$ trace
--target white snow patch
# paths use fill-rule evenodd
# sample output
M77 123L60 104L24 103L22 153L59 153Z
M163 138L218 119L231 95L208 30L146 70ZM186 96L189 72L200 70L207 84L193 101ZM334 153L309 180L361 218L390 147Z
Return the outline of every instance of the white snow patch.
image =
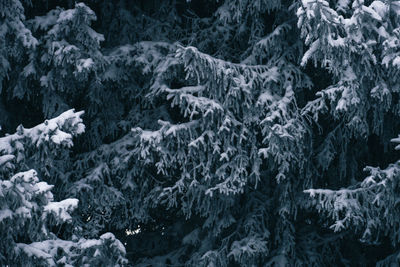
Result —
M6 163L15 159L15 156L13 155L2 155L4 156L0 156L0 166L4 165ZM0 149L1 151L1 147L0 145Z
M305 52L301 61L301 66L305 66L308 61L310 58L317 50L320 45L320 40L318 39L312 43L309 49Z
M400 56L396 56L393 60L392 62L393 66L400 67Z
M377 0L377 1L372 2L370 6L369 7L373 10L382 18L386 17L388 12L389 8L386 4L381 1Z
M382 17L373 9L369 7L363 5L362 7L363 11L364 11L370 15L370 16L376 20L381 21L382 21Z
M343 75L342 80L347 81L352 81L357 79L357 78L353 70L349 65L343 73Z
M68 9L70 10L63 11L59 14L59 18L57 19L57 23L65 22L68 21L72 20L75 15L76 11L75 9Z
M17 248L21 250L25 253L30 257L34 256L38 258L45 259L46 259L49 266L56 266L54 260L52 259L52 255L43 251L43 250L37 248L31 245L24 244L22 243L18 243L17 246Z
M94 65L94 61L90 58L86 58L88 59L82 59L78 60L76 67L77 67L78 72L82 72L84 70L88 70Z
M102 244L101 240L91 239L92 240L87 240L82 242L80 246L80 248L85 249L95 246L101 246Z
M117 239L116 240L115 235L109 232L100 236L101 241L102 240L106 239L114 241L114 244L118 249L120 251L124 254L126 254L126 252L125 248L121 242Z
M0 222L7 218L12 218L13 214L13 212L9 209L8 208L0 210Z
M16 209L15 214L21 216L25 218L31 218L31 212L28 208L24 207L18 207L20 208Z
M50 27L57 23L58 16L60 12L58 9L53 9L45 15L43 16L37 16L33 19L28 22L31 23L32 23L35 30L39 29L43 30L47 30Z
M51 202L47 204L44 208L44 212L47 213L53 213L59 216L59 218L63 221L68 221L72 219L72 218L68 212L71 211L77 207L78 203L78 199L66 199L59 202Z
M34 182L34 183L38 182L37 173L35 170L32 169L24 172L20 172L14 175L10 180L13 183L18 183L19 179L20 180L26 183L30 183Z
M35 189L37 190L36 193L38 194L50 191L54 186L55 185L50 185L45 182L38 182L37 184L36 182Z

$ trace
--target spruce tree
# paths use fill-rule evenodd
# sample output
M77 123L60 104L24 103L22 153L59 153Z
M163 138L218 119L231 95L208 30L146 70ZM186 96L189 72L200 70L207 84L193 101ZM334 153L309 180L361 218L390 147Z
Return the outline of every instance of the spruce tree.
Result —
M36 169L41 170L47 159L48 153L58 154L62 150L72 146L72 140L73 136L83 133L85 128L80 117L84 113L69 110L56 117L29 129L19 126L16 133L0 138L1 149L0 154L0 205L0 227L1 231L0 260L1 265L39 266L82 265L86 264L93 265L108 263L113 264L126 264L125 249L112 233L102 234L99 239L86 239L80 236L80 228L72 224L72 211L77 208L79 200L74 198L62 199L56 202L52 192L53 186L39 179Z
M398 193L399 162L393 143L399 143L399 135L400 2L377 0L309 0L295 1L267 0L171 0L109 1L89 0L81 2L1 0L0 8L0 265L53 266L107 265L160 266L310 266L373 265L386 266L399 264Z

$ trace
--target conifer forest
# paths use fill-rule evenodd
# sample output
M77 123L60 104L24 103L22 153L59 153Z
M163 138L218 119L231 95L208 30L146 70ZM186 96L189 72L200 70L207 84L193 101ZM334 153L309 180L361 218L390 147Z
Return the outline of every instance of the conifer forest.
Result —
M202 266L206 267L265 266L400 266L400 0L81 0L0 0L0 266Z

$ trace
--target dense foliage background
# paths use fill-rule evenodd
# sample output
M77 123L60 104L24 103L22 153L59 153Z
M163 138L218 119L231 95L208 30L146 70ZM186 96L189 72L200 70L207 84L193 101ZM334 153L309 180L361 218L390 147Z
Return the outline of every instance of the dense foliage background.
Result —
M116 265L157 266L389 266L400 263L400 165L394 143L400 143L400 91L400 1L384 0L301 0L159 0L127 1L90 0L77 3L69 0L0 0L0 265L49 266Z

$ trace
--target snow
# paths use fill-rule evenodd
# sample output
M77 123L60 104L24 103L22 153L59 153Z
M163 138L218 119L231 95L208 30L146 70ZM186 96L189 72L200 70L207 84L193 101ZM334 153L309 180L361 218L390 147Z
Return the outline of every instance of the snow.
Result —
M375 10L369 7L363 5L362 7L363 11L364 11L370 15L370 16L376 20L381 21L382 21L382 17L376 12L375 11ZM382 13L382 10L378 10L381 11Z
M64 267L67 263L67 257L65 256L61 257L57 262L59 264L63 264Z
M228 23L232 21L231 13L229 7L229 5L225 2L224 4L219 7L215 13L216 16L220 18L218 19L221 20L224 24Z
M391 180L393 180L395 178L399 171L397 167L395 167L391 166L383 170L383 174L384 172L386 176L386 179ZM386 180L385 179L383 180L382 181L382 182Z
M36 193L39 194L50 191L54 186L55 185L50 185L45 182L39 182L35 184Z
M31 212L28 208L24 207L20 207L15 210L15 214L21 216L25 218L31 218L32 216L31 217Z
M338 0L338 8L339 10L343 10L347 9L348 5L349 7L350 0Z
M343 71L343 75L342 80L347 81L353 81L357 79L357 78L352 68L353 67L348 66L344 72Z
M0 138L0 153L7 155L15 154L19 151L24 151L24 145L18 140L29 140L34 146L39 147L42 143L50 141L58 145L72 146L72 137L82 133L85 131L85 127L80 116L82 116L84 112L75 112L73 108L61 114L57 117L46 121L32 128L28 129L18 126L17 133ZM6 158L0 158L4 160L10 160L9 156Z
M63 143L61 142L66 142L67 146L70 147L72 146L72 135L68 133L61 131L58 128L55 132L55 134L51 137L51 141L54 143L59 145Z
M92 240L87 240L82 242L80 245L80 246L82 249L86 249L90 248L94 246L101 246L102 244L101 240L91 239Z
M63 11L59 14L58 20L57 18L57 23L67 22L68 21L72 20L75 15L76 11L75 9L71 9Z
M396 138L391 139L391 142L396 143L400 143L400 135ZM396 150L400 150L400 144L395 147Z
M320 45L320 40L318 39L312 43L309 49L305 52L301 61L301 66L305 66L306 64L309 60L312 55L316 52Z
M84 9L87 14L91 16L95 16L94 10L93 12L88 6L81 2L79 3L77 3L75 4L75 8L79 8Z
M4 165L6 163L15 159L15 156L13 155L2 155L4 156L0 156L0 166ZM0 150L1 148L1 143L0 145Z
M71 199L66 199L59 202L51 202L47 204L44 208L44 212L47 213L53 213L57 215L63 221L69 221L73 218L68 213L68 211L71 211L77 207L78 203L78 199L73 199L69 198Z
M15 149L14 148L11 144L13 143L21 137L15 134L13 135L8 135L4 137L0 138L0 153L7 154L11 154L13 153Z
M194 113L198 107L202 112L206 112L202 115L205 117L208 113L212 113L215 110L223 111L223 108L220 103L219 103L215 100L204 97L197 97L190 94L189 94L184 93L180 94L180 100L185 99L187 102L188 106L192 106L193 107L193 111Z
M205 141L204 138L206 136L210 139L208 140L213 140L214 138L214 132L212 131L204 131L200 136L193 140L188 144L188 147L192 147L199 148L199 143L203 145L205 144L204 141ZM215 148L218 149L219 149L219 147Z
M78 60L76 67L77 67L78 72L82 72L84 70L90 70L94 64L94 61L90 58L86 58L88 59L82 59Z
M269 34L267 36L256 43L256 46L262 48L266 50L269 49L271 49L274 43L274 39L275 39L286 33L291 29L291 25L287 23L282 23L284 24L279 25Z
M79 112L75 112L73 108L61 114L57 117L53 119L47 120L43 123L31 129L24 129L27 131L27 135L29 135L34 143L38 143L39 146L41 139L46 139L46 137L52 133L52 136L51 140L57 142L58 145L64 142L68 144L70 143L72 136L71 134L65 134L65 132L60 130L60 128L62 129L64 125L70 124L72 129L71 129L73 134L78 134L83 133L85 128L80 117L83 113L83 111ZM55 134L58 137L53 137ZM55 130L58 129L58 131Z
M400 68L400 56L396 56L393 60L392 62L393 66Z
M25 66L22 72L24 76L24 77L28 77L28 76L36 74L36 70L34 66L33 62L30 62L29 64Z
M392 10L398 15L400 16L400 1L393 1L389 2L391 3Z
M93 255L93 257L96 257L101 256L101 253L99 249L96 249Z
M115 236L111 233L110 232L106 233L100 236L100 239L106 239L115 240Z
M6 189L6 190L10 189L13 185L13 183L7 180L0 180L0 186L1 186L0 188L2 189ZM2 191L0 191L1 195L2 193Z
M205 90L205 86L199 85L197 86L188 86L177 89L175 89L165 88L164 91L172 94L181 93L195 93L200 92L204 90Z
M49 87L49 77L44 75L45 76L41 76L40 81L40 85L43 87Z
M227 160L225 161L229 162L229 157L227 153L225 152L220 155L220 160L219 158L220 161Z
M17 248L21 250L25 253L30 257L36 256L37 258L46 259L49 266L56 266L52 256L48 253L45 252L41 249L34 247L35 246L19 243L17 244Z
M268 90L264 92L258 97L257 105L264 105L268 104L273 103L278 100L279 100L279 97L275 95L274 95Z
M341 47L345 46L345 41L346 39L341 37L337 37L337 39L333 39L330 34L329 36L328 34L328 40L329 44L333 47Z
M17 250L20 250L30 257L35 257L47 260L47 266L57 266L60 264L67 267L72 267L72 264L62 264L68 262L71 263L71 258L69 258L75 254L73 253L71 254L72 250L79 249L79 243L75 243L71 241L67 241L59 239L52 240L47 240L36 242L29 244L18 243L16 246ZM57 265L55 264L54 260L58 258L59 249L62 249L67 255L62 257L57 261Z
M379 30L377 31L380 36L385 39L389 38L389 34L383 26L381 26L377 29Z
M80 50L77 46L65 43L60 46L60 48L63 48L59 50L61 52L55 52L56 56L59 53L63 55L68 54L66 53L71 53L78 52ZM55 43L57 42L53 42L53 44Z
M101 44L99 43L105 40L105 39L103 34L98 33L92 29L88 26L84 27L86 28L86 32L92 40L94 40L98 43L96 44Z
M33 24L33 28L36 30L38 29L45 30L57 23L58 16L60 11L57 9L53 9L45 15L43 16L37 16L33 19L28 21L30 22L29 23Z
M95 257L101 255L101 249L108 248L103 240L108 239L112 241L111 245L117 248L122 254L126 254L125 249L121 242L116 239L114 235L110 233L106 233L99 238L101 239L88 239L82 238L77 241L62 240L62 239L45 240L29 244L17 243L15 249L21 251L29 257L35 257L47 260L47 266L57 266L60 264L71 267L76 265L74 263L77 251L85 255L91 257ZM60 249L65 252L64 256L58 259ZM99 247L93 252L92 247ZM57 265L53 262L57 259Z
M24 172L20 172L14 175L10 180L13 183L18 183L18 181L21 181L27 183L32 183L32 182L36 183L38 180L37 176L37 172L34 170L32 169Z
M10 209L6 208L5 209L1 209L0 212L0 221L1 223L4 219L8 218L12 218L13 214L13 213Z
M381 1L377 0L372 2L369 7L378 14L381 18L385 18L387 15L387 11L388 13L389 8L386 4Z
M11 27L15 29L17 33L17 37L22 41L23 45L27 48L34 48L37 46L38 42L38 40L34 37L32 35L31 31L25 27L25 25L19 20L16 22L10 22Z
M158 143L160 142L162 138L161 133L160 131L154 131L144 130L140 129L141 131L140 137L141 141L154 142ZM132 129L133 131L136 129Z
M228 256L232 256L238 261L240 261L241 257L246 257L246 256L258 253L264 253L268 252L268 248L266 240L258 236L251 236L243 239L239 241L234 241L231 246L231 251L228 255ZM287 266L287 264L283 264L285 265L277 265L280 266Z
M120 251L124 254L126 254L126 251L124 245L117 239L115 237L112 233L108 232L100 236L101 241L102 240L107 239L113 241L114 243L118 249Z
M136 48L137 47L130 44L125 44L127 45L122 45L113 50L112 51L109 55L111 57L126 57L133 52L135 52Z
M103 179L104 175L108 175L110 171L108 166L106 163L102 162L100 165L95 168L84 178L85 182L93 184L93 183L98 182L102 182L104 178Z
M167 136L172 134L175 138L176 135L176 132L189 129L195 126L200 122L196 120L192 121L190 121L190 122L173 125L169 125L169 129L165 132L166 137Z
M74 18L77 14L78 10L82 10L91 20L95 20L96 18L94 11L93 11L87 6L83 3L76 3L74 9L71 9L60 12L59 16L57 20L57 23L67 22L73 20Z

